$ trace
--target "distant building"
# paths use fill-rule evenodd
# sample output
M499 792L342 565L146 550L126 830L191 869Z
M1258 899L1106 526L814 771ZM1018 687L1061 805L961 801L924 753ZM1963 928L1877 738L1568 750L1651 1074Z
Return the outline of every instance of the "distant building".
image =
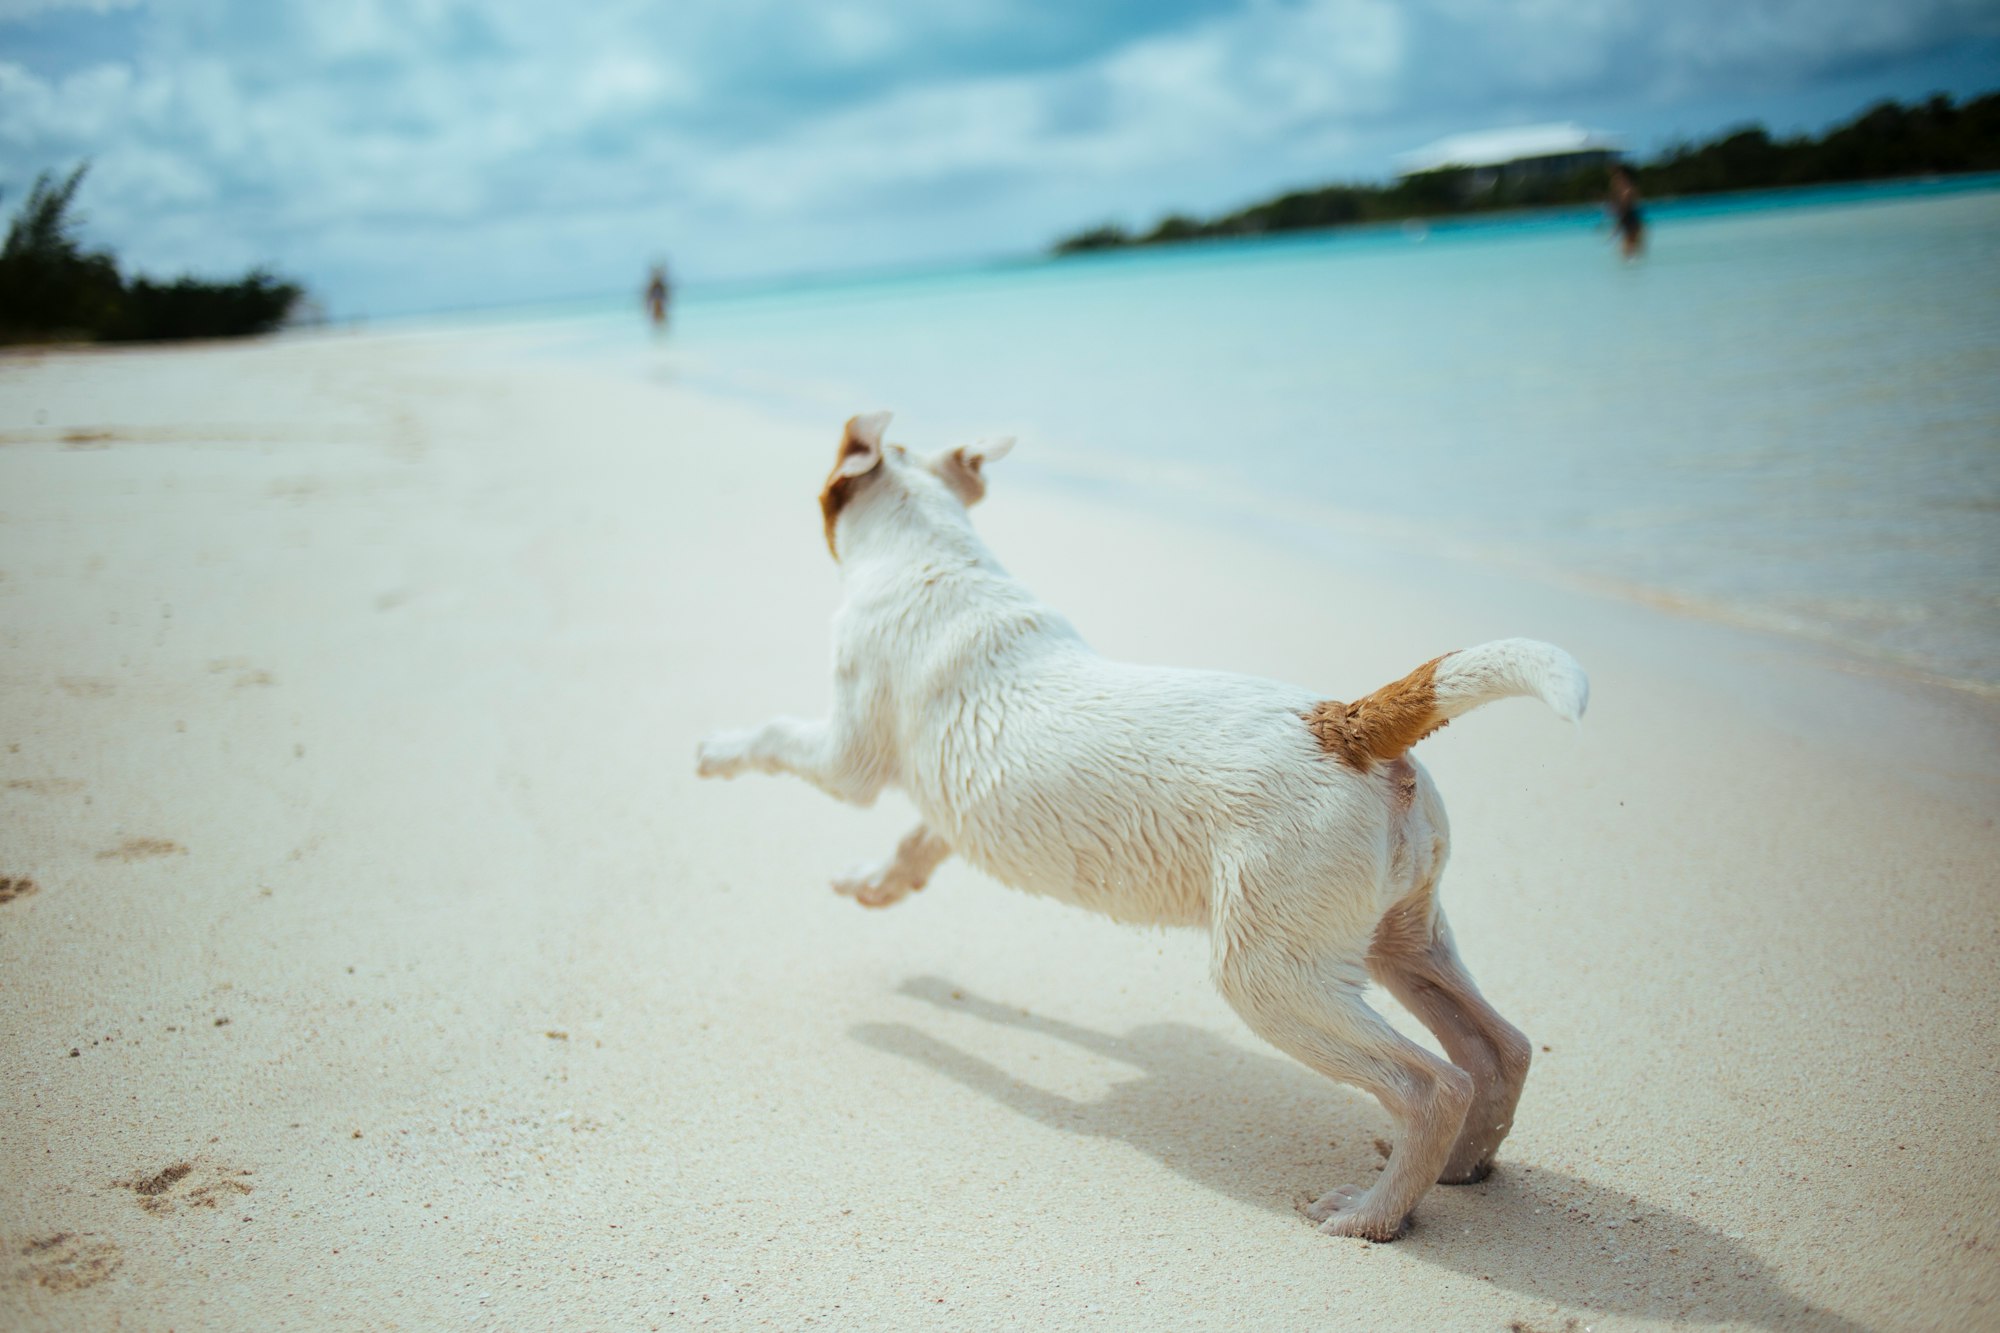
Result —
M1561 123L1486 131L1450 136L1398 157L1399 175L1403 178L1433 172L1463 172L1461 188L1465 195L1482 194L1504 184L1511 186L1534 180L1566 177L1584 168L1606 165L1620 156L1624 144L1617 136L1570 123Z

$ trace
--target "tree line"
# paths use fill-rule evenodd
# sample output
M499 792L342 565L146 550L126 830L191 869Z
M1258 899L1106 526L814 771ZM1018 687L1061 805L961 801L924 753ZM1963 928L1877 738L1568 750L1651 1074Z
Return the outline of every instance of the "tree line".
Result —
M302 287L260 268L233 282L209 282L186 276L164 282L141 276L126 277L109 251L86 251L72 204L87 171L87 162L59 182L50 172L41 173L9 227L0 254L0 343L67 341L128 341L246 336L268 332L283 324L304 297Z
M1676 144L1649 162L1629 164L1644 196L1660 197L1910 176L2000 170L2000 91L1960 105L1942 94L1909 106L1886 100L1822 135L1775 139L1761 126L1739 127L1703 144ZM1339 184L1292 192L1207 221L1173 213L1142 234L1111 223L1063 237L1052 248L1059 254L1214 237L1243 236L1479 212L1585 203L1603 199L1608 186L1608 167L1596 165L1558 176L1502 175L1488 189L1469 190L1465 170L1448 168L1406 176L1389 185Z

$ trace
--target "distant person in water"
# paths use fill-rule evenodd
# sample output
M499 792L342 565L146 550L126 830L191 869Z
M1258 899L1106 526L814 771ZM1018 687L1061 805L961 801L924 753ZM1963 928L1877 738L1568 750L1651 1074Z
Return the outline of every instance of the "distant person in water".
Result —
M649 317L656 333L664 334L667 327L669 306L671 297L671 288L665 264L655 264L652 269L649 282L644 292L644 298Z
M1644 222L1640 207L1640 195L1630 169L1624 163L1614 163L1610 170L1610 189L1606 206L1621 246L1621 254L1627 261L1639 257L1644 247Z

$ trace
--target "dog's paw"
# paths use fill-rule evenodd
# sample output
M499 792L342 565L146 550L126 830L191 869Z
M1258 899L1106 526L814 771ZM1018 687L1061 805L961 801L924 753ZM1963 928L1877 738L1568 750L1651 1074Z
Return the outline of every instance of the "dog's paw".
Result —
M703 740L697 748L697 775L703 778L732 778L745 770L748 765L746 737L741 733L718 733Z
M1438 1184L1450 1186L1470 1185L1480 1183L1489 1178L1494 1168L1493 1157L1487 1156L1467 1166L1459 1166L1455 1156L1438 1178Z
M878 909L889 907L923 887L921 882L913 880L892 862L858 869L833 880L832 887L836 893L852 899L864 907Z
M1360 1238L1375 1242L1391 1242L1407 1233L1411 1220L1407 1214L1393 1219L1382 1216L1369 1197L1371 1192L1354 1186L1343 1186L1328 1192L1306 1208L1306 1216L1318 1225L1317 1229L1323 1234Z
M1324 1222L1344 1209L1350 1210L1365 1191L1353 1186L1342 1186L1328 1192L1306 1207L1304 1211L1307 1218L1316 1224Z

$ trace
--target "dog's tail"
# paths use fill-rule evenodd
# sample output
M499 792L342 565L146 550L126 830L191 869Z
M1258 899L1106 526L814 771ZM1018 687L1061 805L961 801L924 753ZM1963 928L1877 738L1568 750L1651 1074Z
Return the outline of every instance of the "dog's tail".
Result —
M1517 638L1490 642L1432 659L1403 678L1351 703L1328 701L1314 706L1304 718L1324 750L1357 768L1394 760L1452 719L1493 700L1516 696L1537 696L1561 717L1577 723L1588 705L1589 684L1584 671L1568 653L1547 643Z

